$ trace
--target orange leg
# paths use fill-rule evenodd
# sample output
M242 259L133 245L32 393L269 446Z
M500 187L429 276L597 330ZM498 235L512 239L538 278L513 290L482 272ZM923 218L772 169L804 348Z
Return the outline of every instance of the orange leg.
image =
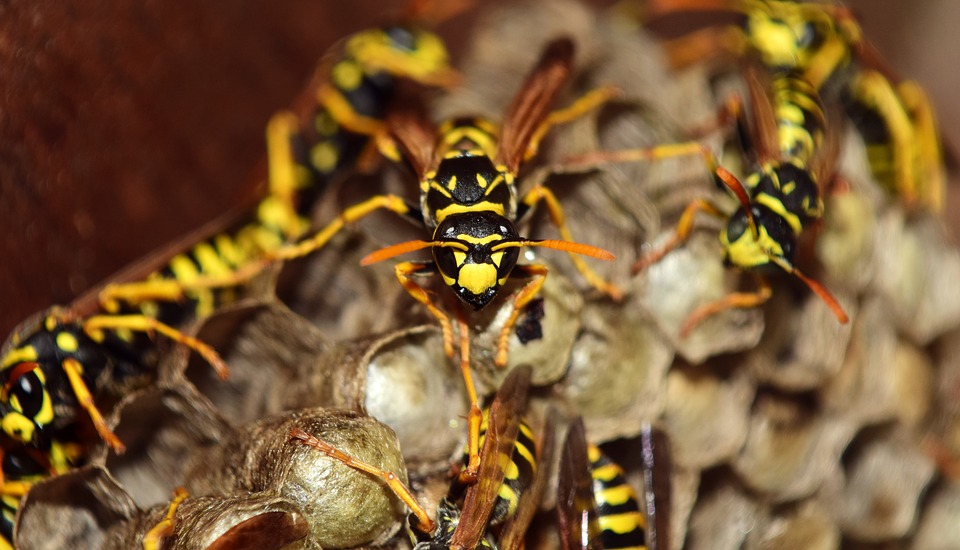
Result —
M671 251L687 241L692 232L695 214L701 210L718 217L723 217L723 213L714 205L706 199L695 199L685 209L676 227L673 235L662 246L640 258L631 268L634 273L641 271L658 262Z
M229 370L226 364L217 352L207 344L151 317L143 315L98 315L82 320L84 330L95 340L101 340L103 329L112 330L125 329L137 332L153 333L157 332L195 351L212 366L221 380L226 380L229 376Z
M449 357L453 357L453 340L452 325L449 317L434 304L429 293L411 278L416 275L435 272L435 264L407 261L395 265L395 274L400 283L407 292L411 296L425 306L428 310L437 320L440 325L443 337L444 353Z
M524 204L532 208L542 200L546 205L552 222L558 229L564 241L573 242L572 236L566 224L565 217L562 207L556 197L548 188L541 186L536 186L529 191L523 199ZM590 285L617 301L621 300L623 296L622 291L614 285L604 280L588 266L581 256L574 253L568 253L578 271L582 274ZM531 295L526 301L533 297Z
M760 288L755 292L749 293L732 293L718 300L701 305L692 312L682 324L680 330L680 337L686 338L694 328L707 318L725 310L733 308L749 308L758 306L766 302L772 296L772 289L764 278L756 276L757 281Z
M522 310L537 294L540 290L548 273L547 267L538 264L530 265L517 265L510 277L532 277L533 279L514 295L511 313L500 332L497 343L497 350L494 363L501 368L505 367L507 362L509 337Z
M125 452L125 446L108 426L102 414L95 405L89 389L82 379L83 366L73 358L67 358L62 363L62 367L81 406L89 415L97 432L104 441L118 454Z
M188 496L187 490L179 486L174 493L174 498L171 502L167 512L166 516L146 533L143 538L143 550L159 550L161 541L165 538L173 535L175 522L174 521L175 515L179 506Z
M479 455L481 422L483 417L470 368L469 327L465 318L458 312L457 317L461 355L460 366L467 390L470 403L470 409L468 419L469 436L468 441L468 465L459 473L459 482L467 484L476 482L478 476L480 459Z
M182 298L184 292L189 290L231 287L242 285L274 263L296 259L310 254L322 248L341 230L347 225L355 222L378 210L386 209L401 215L407 214L410 210L402 198L392 195L377 195L346 209L334 220L319 232L299 242L283 246L275 250L264 253L262 257L248 262L233 272L221 275L202 276L190 281L180 281L173 279L166 279L150 282L151 295L144 297L134 292L127 293L120 288L111 288L109 294L101 295L101 302L108 301L114 296L126 298L129 304L148 299L164 299L172 301Z
M425 510L417 501L410 490L403 484L395 473L383 470L361 461L338 449L321 439L306 432L299 428L292 428L290 437L321 452L331 458L339 461L350 467L372 475L381 479L407 506L419 521L417 528L428 533L432 532L435 528L435 523L430 519Z

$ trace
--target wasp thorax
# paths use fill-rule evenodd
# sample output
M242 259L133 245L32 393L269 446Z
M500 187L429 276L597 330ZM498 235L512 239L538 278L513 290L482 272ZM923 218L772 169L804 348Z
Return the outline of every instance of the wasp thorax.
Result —
M452 288L462 300L478 309L483 308L495 295L516 264L520 247L503 245L519 238L512 223L504 217L491 212L476 212L451 215L438 225L434 235L435 242L446 244L433 247L435 261L446 284Z

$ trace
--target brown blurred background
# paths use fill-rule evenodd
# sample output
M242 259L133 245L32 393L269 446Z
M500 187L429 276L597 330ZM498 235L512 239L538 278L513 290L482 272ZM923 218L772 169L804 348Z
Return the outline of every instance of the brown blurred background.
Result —
M0 198L0 334L5 334L22 318L53 303L65 303L129 263L237 205L250 204L257 197L251 172L263 155L263 127L272 111L286 104L298 92L318 57L337 39L374 22L401 2L354 0L348 12L340 1L288 0L279 4L262 0L172 3L154 0L128 4L97 0L10 0L0 12ZM897 0L860 0L850 3L860 12L866 32L900 74L922 81L933 98L948 145L960 143L960 108L951 99L960 79L956 70L955 22L960 20L960 3L946 0L910 3ZM460 38L470 19L461 17L440 26L441 35Z

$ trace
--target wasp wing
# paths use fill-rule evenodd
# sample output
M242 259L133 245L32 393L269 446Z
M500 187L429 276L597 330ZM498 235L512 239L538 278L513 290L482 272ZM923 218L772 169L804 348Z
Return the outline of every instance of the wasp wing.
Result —
M387 157L397 161L397 152L403 156L420 179L423 179L423 175L435 165L434 152L437 133L435 126L428 121L421 110L415 108L395 109L387 118L387 132L389 137L380 143L381 152Z
M771 83L769 78L764 78L765 74L752 64L746 63L743 68L744 79L747 84L749 107L752 118L751 123L748 127L747 142L754 152L755 158L761 161L775 159L779 157L779 133L776 116L769 93ZM743 132L743 121L738 121Z
M475 549L486 531L487 523L505 474L505 470L510 461L530 383L531 369L526 366L513 369L502 384L491 407L488 419L488 427L483 445L480 450L480 464L478 474L478 481L467 489L460 519L450 543L452 548Z
M582 419L579 418L570 425L564 444L558 469L558 481L557 504L558 524L561 546L565 550L600 550L599 527L587 452L587 443Z
M528 147L548 115L558 93L569 77L572 69L574 53L574 43L568 38L560 38L549 43L545 48L538 63L528 75L509 108L502 125L500 145L496 160L511 172L516 173L525 157Z

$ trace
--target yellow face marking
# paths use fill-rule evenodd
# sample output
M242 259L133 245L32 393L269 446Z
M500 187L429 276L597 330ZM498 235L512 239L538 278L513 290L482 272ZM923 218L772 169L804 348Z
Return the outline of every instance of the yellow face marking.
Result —
M455 190L457 185L457 178L455 175L450 177L448 182L447 187L451 192Z
M749 231L745 231L737 240L731 243L726 241L726 234L721 234L721 240L727 258L733 265L743 268L749 268L769 264L771 256L782 257L783 253L781 245L771 238L766 229L762 226L758 226L759 238L755 240Z
M484 244L503 239L500 235L492 234L482 238L479 238L464 234L459 234L456 239L473 244Z
M20 413L11 413L4 416L0 421L0 428L11 437L19 441L28 442L33 439L35 424ZM14 404L12 399L11 404Z
M57 335L56 340L57 346L63 351L69 353L75 353L79 348L79 343L73 334L66 332L61 332Z
M489 184L489 183L481 174L477 173L476 176L477 184L482 188L486 189Z
M495 286L497 282L497 268L490 264L465 264L460 267L457 279L457 283L462 287L474 294L480 294Z
M357 88L361 84L363 76L362 69L357 63L350 60L344 59L335 64L332 70L332 79L336 87L342 90L351 91Z

